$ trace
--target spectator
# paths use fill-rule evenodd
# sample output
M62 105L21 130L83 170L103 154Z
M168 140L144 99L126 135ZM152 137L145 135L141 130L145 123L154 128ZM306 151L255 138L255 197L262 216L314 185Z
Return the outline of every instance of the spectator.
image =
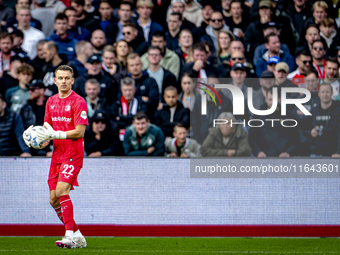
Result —
M154 112L158 105L159 101L159 91L158 86L156 82L153 78L149 77L149 75L146 71L142 71L142 63L139 56L135 53L130 53L127 58L127 65L130 77L135 80L136 92L136 97L141 97L144 102L147 106L146 114L153 120Z
M184 18L193 23L197 27L199 27L201 24L203 20L202 13L201 5L197 2L192 0L185 0L185 10L183 13Z
M113 23L107 26L105 32L107 39L107 43L112 45L115 42L117 42L124 39L125 37L123 34L123 26L133 22L136 24L136 21L133 21L131 18L133 11L132 3L127 1L122 1L120 4L118 12L119 17L119 21L117 23Z
M174 75L175 75L176 79L179 77L180 67L180 60L176 53L166 48L166 41L165 34L162 32L155 32L152 37L151 45L157 47L159 47L161 51L162 57L160 64L163 68L169 71ZM141 60L143 64L143 68L144 70L148 68L149 68L148 53L145 53L141 58Z
M218 35L221 30L229 30L229 27L226 25L225 24L222 13L219 11L215 11L211 14L211 18L209 22L209 26L206 29L206 35L201 38L201 41L208 41L212 43L213 47L213 53L217 50L218 44Z
M232 13L231 15L230 8L231 0L221 0L222 13L224 18L225 19L231 17Z
M94 7L92 3L93 3L93 0L85 0L84 11L88 14L92 16L91 18L94 19L100 19L100 14L98 10ZM98 8L98 5L97 6Z
M327 61L325 69L325 77L324 82L330 84L332 88L332 100L336 100L339 94L340 84L338 79L337 78L338 71L339 69L339 65L336 59L335 58L331 58L327 60Z
M304 80L306 73L312 66L313 62L312 63L312 58L309 51L304 49L302 49L297 55L295 61L298 67L294 72L288 73L290 74L286 77L289 79L296 85L300 87L303 87L305 83Z
M42 32L44 33L45 37L47 37L51 35L54 29L54 23L56 15L56 13L51 10L50 9L45 7L46 5L46 0L33 0L34 10L31 11L32 18L39 20L42 25Z
M87 73L75 79L74 86L74 91L81 96L84 97L86 96L85 88L85 84L87 80L91 79L95 79L99 82L101 90L100 91L99 97L108 100L106 101L110 106L117 98L118 87L116 84L112 84L112 82L110 78L104 75L104 73L101 69L101 63L100 59L98 55L93 55L89 57L85 66L87 70Z
M180 28L182 24L182 15L179 13L171 13L169 17L168 24L167 22L168 28L168 32L165 33L166 39L166 43L167 41L166 47L171 50L175 50L179 47L179 43L178 40L180 32Z
M86 72L85 64L86 64L88 58L94 54L93 47L91 43L83 40L78 42L75 47L76 57L75 59L70 62L75 66L79 76L81 76L85 74Z
M24 129L23 123L21 117L17 114L11 111L10 109L6 108L6 101L3 95L0 94L0 145L1 143L0 152L0 156L14 156L29 157L31 156L29 147L26 146L22 138L22 136Z
M193 46L193 57L194 61L195 62L186 64L183 69L182 71L183 73L187 71L192 71L195 78L200 78L205 79L210 76L213 75L216 77L217 72L215 68L207 62L208 56L206 49L202 43L198 43Z
M71 7L72 7L76 10L77 20L76 26L79 26L84 28L91 32L95 30L96 29L100 29L100 18L98 14L98 16L94 16L90 13L87 13L84 9L85 4L84 0L71 0Z
M119 71L127 74L127 56L133 51L132 49L125 40L121 40L117 42L115 52L116 50L117 58L117 63L119 67Z
M297 53L303 49L307 51L311 51L312 49L312 43L316 40L321 40L319 27L313 24L310 24L307 28L305 34L304 40L304 45L297 49L296 53Z
M272 2L267 0L262 0L259 4L259 14L260 18L257 20L250 23L245 32L244 43L247 50L247 58L253 58L253 52L255 51L256 47L264 43L265 43L265 37L263 29L271 23L278 27L281 31L280 35L283 40L288 43L292 41L293 35L292 29L291 29L288 18L280 16L276 17L273 13ZM290 49L290 52L294 52L294 49Z
M318 97L318 92L320 84L320 79L318 78L318 74L315 68L312 67L311 69L307 71L305 79L306 88L310 91L311 95L311 99L310 102L315 101ZM308 104L311 106L307 108L310 112L312 103L307 103L304 105ZM302 115L303 114L301 111L298 113Z
M37 54L36 58L35 58L28 63L33 66L34 70L34 78L36 78L36 79L41 77L41 71L43 67L46 63L45 62L44 56L43 45L48 41L44 39L42 40L40 40L37 45Z
M12 16L14 17L9 18L6 23L4 31L11 33L18 28L18 20L17 20L15 15ZM30 1L24 0L17 0L17 2L15 5L15 9L13 10L16 10L21 7L31 8L30 7ZM30 25L35 28L39 30L42 30L42 25L40 21L35 19L31 17Z
M325 18L321 21L320 26L320 36L325 40L327 44L327 48L329 49L329 55L333 57L336 55L336 47L340 44L340 40L339 35L338 35L336 30L335 29L335 23L333 19L331 18Z
M218 117L220 113L225 112L232 112L233 108L232 103L229 98L226 97L219 88L214 88L220 98L222 103L220 106L218 101L216 106L213 99L209 96L206 97L206 103L207 115L201 115L201 100L195 100L195 105L191 115L191 125L193 129L193 135L194 139L201 143L202 143L207 136L214 119ZM214 77L210 77L207 79L207 83L212 86L215 84L220 84L219 80ZM207 90L214 94L216 94L209 89L208 87ZM213 95L217 102L216 96Z
M162 109L157 111L155 114L155 124L161 128L165 137L172 137L173 131L174 126L178 123L182 123L188 129L190 125L190 110L183 107L182 103L178 101L178 95L177 88L172 86L168 86L164 91L164 98L165 104Z
M17 73L17 69L23 64L24 60L19 54L15 54L17 55L12 56L10 60L11 64L11 68L9 72L4 72L1 78L0 79L0 94L5 95L6 91L11 88L17 86L18 86Z
M174 138L168 137L165 140L165 156L170 157L183 157L185 158L198 157L202 156L200 151L201 147L194 139L188 138L187 139L188 131L187 129L183 124L179 123L174 126L173 135Z
M13 39L11 35L11 34L4 32L5 33L0 33L0 48L1 52L0 57L0 75L1 77L4 71L9 71L10 69L10 57L16 54L12 51L13 45Z
M186 64L193 61L192 53L193 43L193 36L190 30L185 29L181 31L179 35L179 42L180 48L178 48L175 52L178 56L180 59L180 70L182 70Z
M134 52L140 54L138 55L142 55L147 51L148 45L147 41L146 43L143 36L139 36L137 26L133 23L128 23L123 26L123 33L125 41L128 42L129 46L133 49Z
M16 17L18 21L18 29L22 31L24 34L24 40L22 46L22 47L27 53L30 59L34 59L35 58L37 54L36 50L38 41L45 39L45 35L40 31L35 28L30 26L30 20L31 18L30 9L26 7L20 7L22 8L18 8Z
M245 49L243 44L242 41L238 40L234 39L236 40L233 40L230 44L230 54L236 51L242 51L240 52L245 53Z
M259 119L265 124L259 128L255 128L257 127L250 128L249 135L249 143L252 149L252 153L259 158L271 157L275 156L276 157L285 158L293 156L296 148L297 134L297 130L294 128L289 128L283 127L279 121L265 121L265 119L269 119L282 120L281 112L280 114L281 108L280 104L279 102L275 110L272 114L264 116L254 116L254 119ZM273 106L273 101L272 88L266 91L265 103L261 106L261 110L265 110L270 109L276 105Z
M312 8L312 16L309 17L305 22L305 27L306 27L310 24L320 25L321 21L325 18L327 17L328 13L327 14L328 9L328 5L326 2L322 1L315 1Z
M185 1L183 0L172 0L170 8L168 9L167 16L167 20L168 22L169 15L174 12L177 12L181 14L182 16L182 23L181 30L186 29L193 31L196 27L196 25L187 19L185 11Z
M196 101L200 101L201 100L200 95L197 91L195 85L195 84L192 79L192 74L189 72L187 72L182 75L181 80L181 85L182 91L179 95L179 100L183 105L184 108L188 108L191 111L193 111L194 107Z
M218 34L218 41L217 49L215 55L215 57L213 63L216 66L220 65L224 60L228 60L227 61L230 59L230 45L231 43L234 39L235 38L231 31L227 30L221 30Z
M310 139L311 153L311 157L324 156L339 158L340 156L339 125L340 113L340 109L338 101L332 101L332 88L329 83L324 83L320 85L318 94L320 99L318 103L312 105L311 113L312 115L305 132L306 137Z
M280 58L276 56L272 56L274 57L270 57L268 60L267 65L267 70L271 71L272 72L276 71L275 70L275 68L276 64L280 62Z
M36 124L41 126L44 124L44 120L46 103L48 98L44 95L45 89L45 87L41 79L35 79L29 84L28 85L28 90L30 94L30 99L32 99L28 101L28 103L32 108L35 116ZM26 124L26 126L30 126L28 125Z
M124 151L126 156L160 156L164 155L164 137L161 129L155 125L150 123L147 115L143 112L138 112L134 117L133 124L127 128L123 143Z
M162 108L163 97L165 88L169 86L175 86L177 89L177 84L176 77L169 71L161 67L160 63L162 59L161 50L159 47L155 46L151 46L148 50L148 54L147 59L149 63L149 67L147 70L148 73L151 78L154 78L157 83L159 91L160 98L159 103L161 106L159 104L158 108Z
M107 43L107 41L104 33L101 29L97 29L93 31L91 35L91 42L94 48L94 54L100 55L100 56L102 55L102 51L105 46Z
M117 72L119 70L119 66L116 63L117 60L115 51L114 47L110 45L106 45L103 49L102 60L102 70L103 70L105 75L112 79L114 79L113 77Z
M113 11L113 9L108 0L101 0L99 4L99 11L101 19L100 22L100 26L102 31L105 31L107 26L112 23L114 22Z
M151 0L137 0L137 13L139 14L139 18L137 21L138 24L143 30L144 37L146 42L150 42L154 33L157 31L159 31L163 32L163 30L162 26L155 22L150 18L154 5Z
M272 89L272 88L275 84L275 77L272 71L264 70L260 77L260 86L261 86L259 90L253 91L253 107L258 110L260 110L261 106L265 103L265 99L268 91Z
M24 41L24 35L22 31L17 29L16 29L11 33L13 40L13 46L12 50L16 53L21 53L27 56L27 52L22 49L22 45Z
M46 7L47 8L51 9L52 11L56 13L60 13L64 12L64 11L66 8L65 4L62 1L58 0L47 0Z
M255 51L254 64L256 67L256 75L260 77L263 71L267 69L268 60L270 57L277 56L282 61L288 64L290 71L294 70L295 66L294 62L294 58L288 52L281 50L281 45L279 37L276 34L272 33L265 37L265 46L267 50L260 58L256 58L257 55Z
M122 147L121 143L119 139L118 128L118 124L112 121L110 121L106 114L104 110L97 110L94 115L91 119L89 124L86 128L85 135L85 150L89 158L90 157L113 156L121 156Z
M315 40L312 44L312 48L311 52L313 63L314 68L318 71L319 75L319 78L325 78L325 72L326 62L325 58L327 46L326 47L326 43L321 40Z
M225 19L227 27L228 25L230 29L230 31L232 31L234 35L240 39L244 39L244 34L248 25L249 25L249 21L247 17L243 17L242 1L238 0L232 0L230 4L230 9L231 17Z
M85 91L86 95L85 100L87 104L87 107L88 117L91 118L94 116L95 111L103 109L105 110L107 105L106 104L106 99L104 98L100 98L99 96L101 89L99 83L96 79L92 78L89 78L85 83Z
M203 1L202 3L201 1L202 9L202 14L203 20L199 26L197 26L193 32L195 39L194 41L199 41L202 36L206 35L206 27L208 27L210 22L211 14L212 14L214 10L214 6L211 2L207 1ZM170 19L168 22L169 23Z
M0 3L0 11L1 31L5 31L5 28L7 24L7 22L10 18L14 17L14 12L12 8L4 6L3 1L4 0L1 0Z
M119 126L119 132L120 140L123 141L126 130L126 126L127 127L132 124L134 116L137 112L142 111L146 112L147 108L143 100L139 97L135 96L136 89L135 85L135 81L130 77L126 77L121 80L121 85L120 87L122 96L115 102L109 110L110 114L110 118L117 122Z
M291 82L291 80L287 79L289 73L289 69L288 65L284 62L280 62L275 65L275 70L273 71L276 81L275 85L276 84L279 87L297 87L296 85Z
M63 54L58 54L58 48L57 44L53 41L49 41L44 44L43 48L45 61L47 63L43 66L42 71L42 76L41 76L46 88L45 95L49 97L57 93L58 92L57 87L56 87L54 82L55 74L55 70L61 65L70 65L73 69L74 73L74 77L78 77L78 74L75 67L67 60L67 56Z
M76 10L72 7L67 7L64 11L64 13L67 17L68 19L67 30L76 40L81 41L81 40L90 41L91 33L86 29L78 25L77 24L77 14Z
M167 12L171 4L171 0L159 0L157 1L153 0L154 6L151 18L156 22L161 25L165 28L166 26L163 25L165 22L167 16Z
M219 124L215 127L209 128L209 134L205 139L203 143L201 148L203 156L213 156L228 157L247 156L251 156L251 151L250 147L248 143L248 136L246 132L242 127L242 125L232 125L232 121L233 123L237 122L236 118L229 112L222 112L218 117L218 119L227 121L225 124Z
M27 88L27 84L31 81L33 76L34 70L32 66L25 64L24 64L18 68L17 71L18 86L8 89L5 95L6 101L7 102L9 102L9 106L12 111L20 115L21 109L31 98L30 94Z
M71 32L70 34L67 30L67 25L68 19L66 15L62 13L58 13L55 19L54 27L55 29L53 32L50 37L47 38L48 41L53 41L57 44L58 48L58 53L60 54L64 54L68 57L66 58L70 61L73 60L76 56L75 50L74 50L76 45L78 41L72 37Z
M304 24L306 20L312 13L312 5L306 0L294 0L287 8L283 10L282 15L283 16L289 19L290 22L289 22L293 32L293 37L295 40L297 46L300 40L300 35L302 35L304 30L307 26L304 25Z

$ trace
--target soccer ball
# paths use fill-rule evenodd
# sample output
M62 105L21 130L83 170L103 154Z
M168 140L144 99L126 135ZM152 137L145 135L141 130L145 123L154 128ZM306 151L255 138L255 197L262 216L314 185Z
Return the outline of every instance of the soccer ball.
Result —
M46 129L45 127L41 126L37 126L33 127L30 133L31 148L32 147L36 149L42 149L46 147L49 144L50 140L43 141L38 138L36 132L40 129Z

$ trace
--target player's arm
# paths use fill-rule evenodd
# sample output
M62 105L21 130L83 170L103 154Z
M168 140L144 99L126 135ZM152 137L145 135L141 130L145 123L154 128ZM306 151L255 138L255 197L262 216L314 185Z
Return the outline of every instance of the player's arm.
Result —
M67 131L55 131L52 127L48 122L45 122L44 125L45 129L37 131L37 135L40 139L44 140L63 139L76 139L83 138L85 133L86 125L77 125L75 129Z
M66 132L66 138L69 139L76 139L83 138L85 133L86 125L77 125L74 130L70 130Z

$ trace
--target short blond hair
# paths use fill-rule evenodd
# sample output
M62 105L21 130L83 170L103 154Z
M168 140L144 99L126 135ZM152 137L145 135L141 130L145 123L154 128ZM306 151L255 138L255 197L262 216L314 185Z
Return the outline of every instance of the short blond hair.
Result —
M154 6L153 2L150 0L137 0L136 6L138 10L139 7L145 6L152 9Z
M137 53L133 52L134 53L130 53L127 57L127 60L132 59L134 59L141 56Z
M21 6L16 8L16 12L17 14L22 10L28 10L31 14L31 9L29 7L25 6Z
M324 9L326 12L328 8L328 4L326 2L322 1L316 1L313 5L313 11L318 7L320 7Z

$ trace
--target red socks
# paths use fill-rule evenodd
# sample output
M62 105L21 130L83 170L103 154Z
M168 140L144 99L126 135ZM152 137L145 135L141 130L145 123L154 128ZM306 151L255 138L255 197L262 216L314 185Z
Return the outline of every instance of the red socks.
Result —
M73 229L75 225L77 229L77 227L73 218L73 205L69 195L64 195L59 198L59 201L61 206L62 214L62 218L64 222L66 230L77 231Z
M57 208L54 208L54 209L57 214L57 215L62 222L63 223L64 223L62 213L61 206Z

